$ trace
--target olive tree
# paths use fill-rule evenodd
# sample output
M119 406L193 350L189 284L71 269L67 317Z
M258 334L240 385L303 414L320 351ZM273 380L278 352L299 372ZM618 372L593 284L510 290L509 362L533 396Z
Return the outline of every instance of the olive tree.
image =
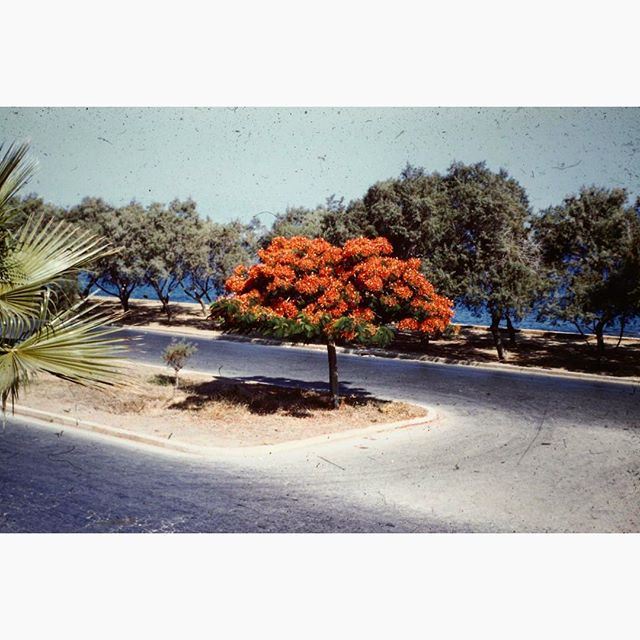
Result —
M8 201L6 207L11 214L10 219L7 224L12 230L18 230L31 219L40 218L53 219L57 220L62 218L66 218L67 213L64 208L52 204L45 201L35 193L32 193L22 196L15 195Z
M503 170L493 172L483 163L468 165L453 162L446 174L426 173L424 169L407 165L399 178L375 183L361 199L351 202L346 208L339 206L328 212L323 219L323 227L328 240L338 242L361 235L367 237L383 236L389 239L401 258L416 257L422 260L424 272L439 290L458 303L478 311L488 311L491 317L491 330L499 358L504 360L504 348L499 329L500 322L505 319L510 335L511 343L515 345L515 331L512 320L520 317L531 308L538 288L537 251L529 230L530 210L525 190Z
M232 274L233 270L237 264L250 264L256 260L258 239L253 225L241 223L238 219L227 223L214 223L205 219L200 226L200 232L192 248L188 254L185 267L185 277L182 284L185 294L201 305L204 316L208 314L206 303L211 303L213 298L221 292L225 282Z
M143 236L141 240L141 258L144 265L144 282L153 288L162 305L162 309L170 323L172 317L170 300L173 293L188 275L188 265L197 261L197 255L202 253L202 221L198 214L195 202L190 199L182 201L176 199L167 206L157 203L150 205L145 212Z
M622 188L609 189L592 186L581 189L579 194L566 197L562 204L545 209L534 223L534 233L541 247L541 254L548 284L547 294L541 307L540 317L554 322L565 321L573 323L580 332L591 331L596 337L598 363L605 352L604 331L618 323L622 336L626 321L640 314L640 202L633 208L627 205L627 192Z
M144 283L145 269L145 235L147 231L145 208L133 200L129 205L115 209L101 208L95 220L95 229L118 248L118 252L100 259L93 270L96 286L109 295L115 296L119 299L124 311L129 311L129 301L133 291Z
M443 225L444 242L448 244L446 266L456 287L453 294L458 302L475 311L487 310L491 318L490 328L499 359L504 360L504 350L499 329L500 322L505 319L509 333L511 345L515 346L515 331L512 320L519 319L531 309L538 293L540 285L538 250L530 231L531 212L524 188L503 169L493 172L483 163L469 165L453 163L445 176L446 207Z
M280 213L274 214L274 218L271 227L262 237L261 241L262 247L267 247L275 237L281 237L290 238L296 236L303 236L313 238L321 237L323 232L322 221L327 211L322 205L313 209L297 206L295 207L287 207L285 211Z
M118 232L117 228L110 224L109 218L115 215L115 208L101 198L91 197L84 197L80 203L64 211L63 215L66 221L87 230L92 233L100 234L104 237L110 236L110 241L114 242L114 246L121 246L120 242L123 238ZM98 284L101 277L101 271L109 262L106 257L81 274L80 283L80 293L81 297L87 297Z

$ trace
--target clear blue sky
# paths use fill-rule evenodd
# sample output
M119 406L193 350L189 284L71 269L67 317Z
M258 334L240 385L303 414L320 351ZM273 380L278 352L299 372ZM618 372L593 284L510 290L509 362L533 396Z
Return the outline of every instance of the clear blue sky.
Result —
M179 108L0 108L0 141L29 138L40 163L39 173L28 189L59 205L72 205L87 195L100 196L115 204L123 204L134 198L144 203L193 196L201 212L218 221L236 217L246 220L262 210L281 211L288 205L316 206L332 193L350 199L361 196L375 181L398 175L407 161L430 170L444 170L454 160L469 162L486 160L492 169L504 167L525 186L535 210L553 204L585 184L626 187L634 197L640 194L640 109L462 108Z

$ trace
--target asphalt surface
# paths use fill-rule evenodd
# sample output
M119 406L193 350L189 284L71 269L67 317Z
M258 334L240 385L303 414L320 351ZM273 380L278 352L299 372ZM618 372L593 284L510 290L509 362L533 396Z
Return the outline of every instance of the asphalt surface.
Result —
M150 451L67 430L58 436L54 429L10 419L0 439L0 531L636 531L640 530L640 390L638 386L478 368L338 354L342 391L408 400L427 405L441 416L431 425L249 457L202 460ZM318 351L189 337L199 347L188 367L240 379L326 388L326 354ZM127 336L139 338L131 345L131 360L157 364L170 335L126 330Z

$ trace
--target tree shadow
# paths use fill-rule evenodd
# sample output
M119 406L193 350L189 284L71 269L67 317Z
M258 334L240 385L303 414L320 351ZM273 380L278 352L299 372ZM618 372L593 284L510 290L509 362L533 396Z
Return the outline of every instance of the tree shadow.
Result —
M598 363L594 337L575 334L550 331L541 332L516 331L516 347L509 345L509 336L505 329L500 331L507 351L507 363L545 368L562 368L572 371L604 373L615 376L640 376L640 339L623 339L620 347L616 348L617 338L610 336L605 338L607 344L602 364ZM451 339L443 339L433 340L427 343L418 336L405 332L400 332L392 344L391 349L409 354L426 355L459 361L470 360L484 362L496 362L497 358L491 333L488 328L468 326L462 326L457 336Z
M119 323L125 326L142 326L155 323L161 326L181 326L209 330L213 328L211 322L202 312L199 306L190 306L182 304L169 304L169 308L173 318L170 323L162 310L161 304L154 300L147 304L134 301L130 301L129 310ZM109 299L99 301L100 307L110 311L122 311L121 305L116 301Z
M171 404L169 409L198 411L204 408L211 402L225 402L231 407L241 407L254 414L265 415L278 413L294 417L312 417L313 411L324 410L332 410L332 403L327 384L320 381L310 382L285 378L273 378L261 376L220 378L199 382L185 381L181 389L187 396ZM340 391L342 406L357 407L373 403L380 406L389 402L374 397L364 389L357 387L352 387L347 383L342 383ZM173 380L172 376L156 375L153 380L157 384L171 384Z

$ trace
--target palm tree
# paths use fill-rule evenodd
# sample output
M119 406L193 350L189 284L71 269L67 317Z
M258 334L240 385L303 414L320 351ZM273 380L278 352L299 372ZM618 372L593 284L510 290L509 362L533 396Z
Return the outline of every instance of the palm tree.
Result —
M122 383L125 379L116 360L124 349L123 340L112 336L117 329L106 326L118 316L97 312L96 305L88 306L82 302L70 306L64 304L63 285L76 277L79 271L92 261L113 251L104 240L88 232L81 231L61 221L44 221L41 216L32 216L18 229L12 229L12 200L34 173L36 163L27 157L29 145L13 143L2 153L4 145L0 145L0 398L4 412L8 398L13 405L23 387L37 374L47 373L72 382L100 388Z

